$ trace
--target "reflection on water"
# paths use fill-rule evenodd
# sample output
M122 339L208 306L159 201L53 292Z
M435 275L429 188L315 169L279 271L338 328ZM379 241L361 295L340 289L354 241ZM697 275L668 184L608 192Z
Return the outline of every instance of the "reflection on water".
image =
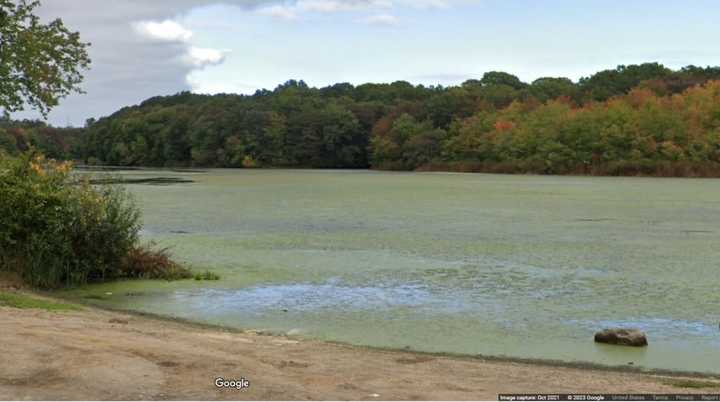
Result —
M216 283L190 281L175 283L139 282L103 285L79 291L104 295L101 303L220 324L282 332L362 344L460 353L587 361L605 364L720 372L720 292L720 235L720 182L716 180L553 177L315 171L261 171L155 172L122 172L131 179L172 175L181 183L165 187L131 185L145 212L144 238L172 247L175 254L198 268L215 270L224 278ZM640 350L593 344L594 331L616 326L638 327L649 334L650 347Z

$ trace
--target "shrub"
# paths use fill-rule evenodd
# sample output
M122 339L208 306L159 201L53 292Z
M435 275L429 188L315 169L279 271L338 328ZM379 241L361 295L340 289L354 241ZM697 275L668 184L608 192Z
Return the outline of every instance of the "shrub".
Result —
M217 274L213 272L209 271L195 273L194 278L197 281L205 280L208 281L215 281L220 280L220 276Z
M0 156L0 271L14 272L30 285L45 288L80 285L88 282L128 277L153 277L181 275L182 268L171 262L164 250L155 253L137 246L140 223L140 212L129 193L122 187L115 185L91 185L88 180L81 180L71 174L71 164L54 162L34 153L26 153L16 157Z
M257 163L256 162L252 157L253 156L245 155L243 159L242 164L243 168L255 168L257 167Z
M149 279L162 279L169 280L188 279L194 277L191 271L172 260L167 248L163 249L153 249L152 245L133 247L125 257L121 266L122 274L126 278Z

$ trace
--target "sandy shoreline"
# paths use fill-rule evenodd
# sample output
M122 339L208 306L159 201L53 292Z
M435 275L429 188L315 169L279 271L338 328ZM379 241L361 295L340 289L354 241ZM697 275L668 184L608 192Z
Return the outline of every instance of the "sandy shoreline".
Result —
M676 376L485 359L430 355L412 352L380 350L315 341L263 335L250 331L231 331L85 307L81 311L58 312L0 307L0 399L99 399L104 400L161 399L342 400L349 399L372 400L441 400L496 399L499 393L720 393L720 379ZM214 381L218 377L249 380L249 389L217 389ZM703 388L695 388L701 379Z

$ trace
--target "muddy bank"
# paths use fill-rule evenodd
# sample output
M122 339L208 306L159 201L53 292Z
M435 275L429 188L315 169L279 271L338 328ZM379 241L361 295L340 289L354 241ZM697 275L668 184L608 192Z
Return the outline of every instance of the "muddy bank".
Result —
M52 311L0 307L0 355L4 356L0 369L0 399L181 399L264 399L275 400L298 399L344 399L385 400L438 399L442 400L495 399L499 393L531 392L702 393L720 392L720 379L655 375L492 360L436 356L407 352L378 350L282 337L261 335L251 331L235 332L83 307L80 311ZM247 380L249 387L241 389L219 388L214 384L219 377L229 380Z

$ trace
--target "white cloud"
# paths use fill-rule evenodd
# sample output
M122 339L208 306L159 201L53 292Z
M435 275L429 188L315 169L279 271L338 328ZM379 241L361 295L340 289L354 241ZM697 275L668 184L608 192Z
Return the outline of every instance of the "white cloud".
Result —
M257 9L257 13L281 19L288 20L294 20L298 18L300 14L307 13L327 13L348 12L389 9L393 7L393 0L297 0L296 2L285 4L278 4ZM441 0L432 0L436 2Z
M209 66L221 64L225 59L225 54L230 51L210 48L204 48L193 46L189 44L194 32L184 27L179 23L172 20L165 20L160 22L154 21L144 21L134 24L134 28L142 37L154 40L179 43L186 49L181 58L185 64L194 68L199 69Z
M193 73L206 67L218 65L223 63L229 50L223 50L211 48L193 46L190 42L193 35L192 31L184 27L178 22L171 20L164 20L162 21L144 21L133 24L134 29L143 38L155 41L170 42L175 43L183 53L179 57L180 61L190 69L186 74L185 79L187 85L194 89L199 88L196 82L193 82ZM202 89L207 92L207 87Z
M170 20L165 20L161 22L149 21L143 21L134 24L135 31L147 38L163 41L176 42L186 42L190 40L193 34L191 31L186 29L177 22Z
M306 11L323 12L327 13L330 12L353 11L377 8L387 8L392 7L392 1L388 0L299 0L297 4L298 8Z
M221 50L209 48L203 48L191 46L188 50L186 56L186 62L197 68L203 68L203 67L221 64L225 59L225 55L229 50Z
M333 12L356 11L370 10L389 9L399 7L409 7L423 9L440 9L448 8L453 0L297 0L293 6L285 6L283 7L312 12L323 12L328 13Z
M424 9L440 9L449 8L450 4L449 0L400 0L399 2L404 5Z
M396 16L388 14L378 14L374 15L361 19L360 21L367 24L371 25L388 26L396 26L400 20Z
M310 0L308 1L299 1L297 7L303 10L309 11L320 12L335 12L340 11L349 7L348 3L336 1Z
M285 6L281 5L275 5L268 7L262 8L257 11L260 14L266 15L271 17L288 20L292 20L297 19L297 13L294 7Z
M394 25L398 23L398 18L386 12L391 9L403 8L430 9L444 9L449 7L452 0L297 0L290 2L285 2L260 8L256 11L260 14L284 20L295 20L308 13L322 13L327 14L345 12L374 12L379 13L357 21L374 25Z

